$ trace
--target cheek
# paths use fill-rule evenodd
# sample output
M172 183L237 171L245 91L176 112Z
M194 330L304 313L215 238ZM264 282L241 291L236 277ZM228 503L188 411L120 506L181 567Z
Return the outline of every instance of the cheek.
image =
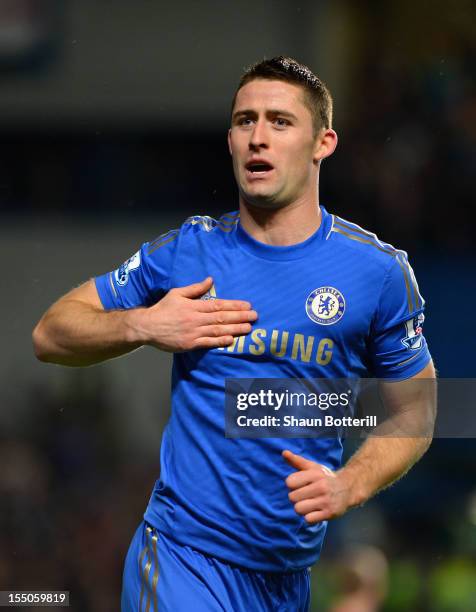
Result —
M297 139L291 142L287 142L285 148L283 145L283 155L287 158L288 162L293 164L295 166L301 165L305 165L305 161L312 156L309 145L308 143Z
M240 161L242 158L242 154L240 148L236 142L231 143L231 151L232 161L233 167L237 170L239 170L241 166L241 162Z
M292 160L294 167L295 172L301 176L307 176L311 171L313 167L313 163L312 154L313 152L311 148L306 146L301 146L295 150Z
M289 177L292 181L297 182L301 181L308 174L309 170L309 162L308 158L302 149L296 149L288 158L286 166L286 170Z
M243 148L239 138L237 138L236 133L235 135L231 135L228 142L230 151L231 155L232 153L233 158L235 158L239 156L242 148Z

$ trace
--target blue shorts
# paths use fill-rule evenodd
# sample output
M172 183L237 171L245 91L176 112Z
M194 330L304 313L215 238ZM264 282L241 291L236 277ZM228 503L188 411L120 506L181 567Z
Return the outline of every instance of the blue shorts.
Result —
M310 575L307 569L289 573L258 572L226 564L187 546L179 545L143 521L134 535L125 562L121 603L121 612L308 612L310 603Z

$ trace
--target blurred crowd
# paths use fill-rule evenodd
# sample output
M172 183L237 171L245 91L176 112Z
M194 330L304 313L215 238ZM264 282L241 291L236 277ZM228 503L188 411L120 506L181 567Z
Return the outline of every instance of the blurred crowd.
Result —
M337 152L338 163L329 161L324 180L338 206L343 204L349 217L358 217L364 226L377 228L380 233L414 248L423 246L458 252L476 248L472 226L476 219L474 205L476 190L473 174L476 163L476 39L474 29L465 20L472 18L463 9L463 3L428 13L422 5L409 7L408 3L392 4L388 8L380 7L368 15L368 29L362 59L351 81L352 100L337 101L337 119L339 123L339 107L344 106L342 145Z
M70 386L57 396L46 388L29 389L36 406L36 417L15 431L5 432L0 442L0 586L20 590L70 590L71 609L80 612L118 612L123 562L132 534L139 523L158 470L152 458L147 466L118 445L114 408L108 404L104 388L96 386L85 389L76 376Z

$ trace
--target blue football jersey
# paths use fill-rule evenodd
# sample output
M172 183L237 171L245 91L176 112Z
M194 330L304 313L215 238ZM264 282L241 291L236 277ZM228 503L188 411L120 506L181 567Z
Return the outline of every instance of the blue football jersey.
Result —
M381 241L373 234L326 211L322 206L322 224L308 240L292 246L271 246L254 240L240 225L238 212L229 213L216 220L202 215L189 218L180 229L173 230L146 244L117 270L96 278L97 290L105 309L125 309L154 304L172 288L188 285L212 276L215 283L206 298L247 299L259 315L250 334L235 339L231 347L174 354L171 416L162 437L160 479L156 482L144 519L176 541L230 563L262 571L286 571L302 569L317 561L326 529L326 521L311 526L295 512L284 481L292 470L280 454L286 448L335 470L341 465L342 445L339 439L229 439L224 434L224 391L226 378L323 378L370 377L405 379L417 374L431 359L422 332L424 304L406 254Z

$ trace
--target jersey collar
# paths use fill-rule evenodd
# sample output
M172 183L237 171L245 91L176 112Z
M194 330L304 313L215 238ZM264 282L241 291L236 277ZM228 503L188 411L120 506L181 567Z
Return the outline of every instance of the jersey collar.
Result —
M264 259L282 261L289 261L303 258L327 240L332 224L332 215L327 212L325 208L321 205L320 207L322 216L321 223L317 231L304 241L299 243L287 246L279 246L269 245L256 240L243 229L241 222L237 224L236 234L236 239L239 246L244 250L256 256Z

